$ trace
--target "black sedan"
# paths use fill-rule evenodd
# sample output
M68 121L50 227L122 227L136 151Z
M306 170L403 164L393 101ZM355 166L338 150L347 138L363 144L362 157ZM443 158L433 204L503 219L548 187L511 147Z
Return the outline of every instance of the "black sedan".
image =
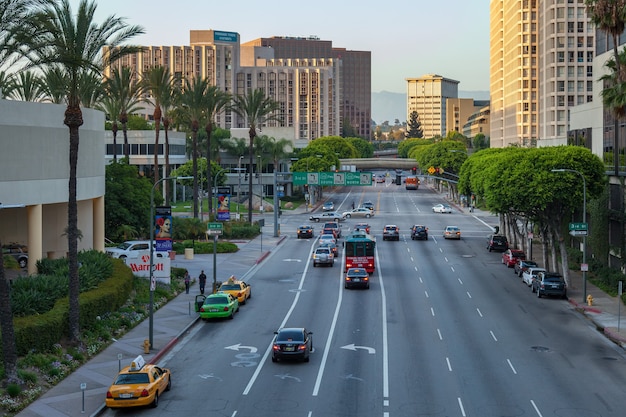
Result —
M312 332L308 331L304 328L282 328L275 332L274 331L275 336L272 349L272 362L276 362L283 359L289 359L302 360L309 363L309 354L313 351L312 338Z
M312 226L308 225L302 225L298 227L297 232L297 237L298 239L303 238L313 238L313 235L314 231Z
M345 276L344 287L347 289L355 287L359 287L369 289L369 275L364 268L349 268Z
M428 228L422 225L413 225L411 228L411 239L414 240L427 240L428 238Z

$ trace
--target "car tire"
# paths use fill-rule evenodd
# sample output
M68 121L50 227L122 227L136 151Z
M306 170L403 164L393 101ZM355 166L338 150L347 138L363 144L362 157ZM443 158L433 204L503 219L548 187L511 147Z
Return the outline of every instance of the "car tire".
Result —
M157 408L159 400L158 391L155 394L154 398L151 404L152 409L153 408Z
M319 223L320 222L320 218L315 218L314 220Z
M372 216L370 214L366 214L365 216L366 218L370 218Z
M490 247L488 247L488 251L491 252L492 250L492 248Z
M125 260L127 256L125 255L120 255L119 258L120 259L124 260L124 258Z
M168 379L168 383L165 389L165 391L170 391L171 389L171 385L172 383L171 378L171 374L170 377Z
M271 360L273 361L271 362L275 362L273 363L277 362L277 358L273 356L272 356Z
M234 312L233 310L228 318L229 320L233 320L234 318Z
M22 258L18 260L18 263L21 268L26 268L27 266L28 260L23 258Z
M351 215L350 214L346 214L346 218L351 218Z
M310 356L309 358L308 356L304 358L304 362L307 362L307 364L310 360Z

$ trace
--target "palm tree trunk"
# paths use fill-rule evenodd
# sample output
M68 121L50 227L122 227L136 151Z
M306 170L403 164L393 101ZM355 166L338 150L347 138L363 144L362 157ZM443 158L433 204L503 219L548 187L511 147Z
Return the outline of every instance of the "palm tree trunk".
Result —
M252 212L253 206L252 208L253 198L252 200L253 194L252 192L253 188L253 175L252 170L254 159L253 150L253 146L254 138L256 134L255 128L252 126L249 131L250 142L249 143L249 171L250 171L248 176L249 180L248 189L248 221L251 226L252 222Z
M168 134L169 124L169 119L164 116L163 121L165 140L165 176L168 177L170 173L169 160L169 138ZM165 181L165 205L169 207L171 200L171 194L169 181Z
M118 126L116 121L114 121L112 125L113 141L113 161L117 163L117 138Z
M192 158L193 182L193 202L194 218L197 219L198 217L198 181L197 152L197 142L198 122L194 121L192 124Z
M211 143L212 123L210 122L206 124L205 130L207 134L207 178L208 200L208 207L209 219L212 212L212 185L211 178L212 174L211 163Z
M619 111L614 113L615 120L614 121L614 143L613 147L614 159L614 175L619 176L620 151L619 146L619 115L623 113ZM618 47L619 38L617 34L613 34L613 42L614 56L616 68L617 81L619 85L624 80L621 80L621 63L619 58L619 54Z
M155 120L155 136L154 153L153 151L154 159L153 163L154 167L154 183L158 183L160 176L158 158L159 154L158 149L159 145L160 125L160 118Z
M8 383L20 383L17 371L17 362L18 358L17 353L13 323L13 318L10 300L10 286L4 274L4 269L3 256L0 256L0 326L2 337L2 348L4 369L6 378Z
M68 126L70 139L69 156L70 169L69 178L68 215L68 224L67 228L68 246L69 280L69 336L71 341L75 343L79 342L80 335L79 322L79 315L80 311L79 300L80 283L78 272L78 232L77 223L78 219L77 210L77 168L79 144L79 128L83 123L82 113L79 106L68 105L65 115L64 124Z

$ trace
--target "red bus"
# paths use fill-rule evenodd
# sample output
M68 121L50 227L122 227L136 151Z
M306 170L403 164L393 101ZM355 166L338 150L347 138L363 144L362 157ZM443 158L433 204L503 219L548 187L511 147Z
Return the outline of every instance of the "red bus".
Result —
M344 245L345 267L346 272L350 268L363 268L367 270L367 272L373 272L375 268L375 253L376 241L374 237L362 231L355 231L345 238Z

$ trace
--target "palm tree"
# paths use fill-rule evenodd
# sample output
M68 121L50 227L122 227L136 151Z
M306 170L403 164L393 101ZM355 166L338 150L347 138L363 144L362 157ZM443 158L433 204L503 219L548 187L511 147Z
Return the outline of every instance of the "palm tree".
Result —
M238 115L245 120L249 128L249 144L248 148L249 156L249 166L253 167L254 157L253 149L254 143L254 139L257 135L256 127L265 121L277 118L273 113L279 109L279 104L269 97L266 97L263 89L257 89L253 91L248 91L247 95L238 95L233 97L233 106L232 110ZM249 197L248 206L248 222L252 225L252 175L249 175L248 193Z
M105 95L105 91L103 86L101 74L93 71L84 71L80 73L79 88L80 102L82 107L89 108L96 108L98 103L100 102Z
M129 161L129 148L127 130L128 115L141 110L140 99L141 90L139 85L136 81L133 73L129 67L124 67L120 69L118 68L113 69L110 77L105 80L105 89L108 95L113 97L119 102L120 108L119 120L122 126L124 141L124 157Z
M6 93L6 96L16 100L34 102L41 102L45 97L45 92L41 87L42 84L40 79L35 75L33 71L22 71L12 76L11 85L9 88L9 92Z
M17 48L20 43L18 37L25 38L24 36L18 36L17 33L28 20L30 11L37 2L30 0L0 0L0 68L9 68L12 58L16 56ZM3 257L0 255L0 326L2 337L2 351L4 370L8 383L22 383L17 372L17 352L14 333L13 318L9 295L10 287L4 273ZM4 73L0 72L0 91L6 80Z
M141 84L142 92L150 94L143 100L154 107L153 117L155 128L154 159L154 183L159 182L159 166L158 161L159 149L158 151L160 130L162 118L162 109L161 104L163 99L171 96L172 90L173 80L168 69L162 66L159 66L148 69L142 76Z
M208 85L206 80L196 77L191 81L185 79L185 86L183 90L179 95L177 101L179 105L177 109L177 116L180 122L190 127L192 138L193 190L193 202L194 218L198 218L198 171L197 161L198 157L197 136L200 124L204 120L206 104L205 103L205 95ZM210 167L210 161L207 162Z
M626 0L585 0L587 12L592 22L601 30L611 36L613 45L613 66L608 68L613 71L614 75L610 81L615 84L610 84L610 88L623 89L622 83L626 82L626 77L623 73L623 62L620 62L618 47L619 43L619 38L626 28ZM609 92L606 95L603 91L603 104L613 110L614 116L614 140L613 147L614 171L617 176L619 172L619 137L618 132L620 123L619 119L624 116L625 112L624 107L624 100L618 95Z
M119 101L107 94L100 102L97 107L99 110L103 111L111 122L111 129L113 136L113 162L117 162L117 141L118 123L117 123L120 113L120 105Z
M65 104L66 97L65 90L68 83L66 76L59 68L54 67L52 68L47 68L43 70L42 83L42 88L45 92L46 97L44 101L45 101L57 104Z
M230 94L222 91L217 86L208 86L205 93L205 113L206 121L205 130L207 134L207 174L208 206L208 212L212 214L212 202L211 161L211 137L213 129L215 116L223 111L230 102L231 98Z
M140 26L129 26L120 18L111 15L99 26L95 21L96 4L87 0L81 0L76 15L72 11L69 0L60 0L52 2L47 2L44 7L38 8L22 27L16 39L21 44L30 66L45 68L58 68L68 80L65 91L67 106L63 123L69 128L69 169L68 216L67 236L68 241L69 285L69 337L74 344L80 341L79 312L78 238L77 174L79 141L79 128L83 123L81 104L81 76L87 72L102 73L102 68L126 54L133 52L138 48L123 46L126 41L143 32ZM109 47L106 54L102 53L104 47Z

